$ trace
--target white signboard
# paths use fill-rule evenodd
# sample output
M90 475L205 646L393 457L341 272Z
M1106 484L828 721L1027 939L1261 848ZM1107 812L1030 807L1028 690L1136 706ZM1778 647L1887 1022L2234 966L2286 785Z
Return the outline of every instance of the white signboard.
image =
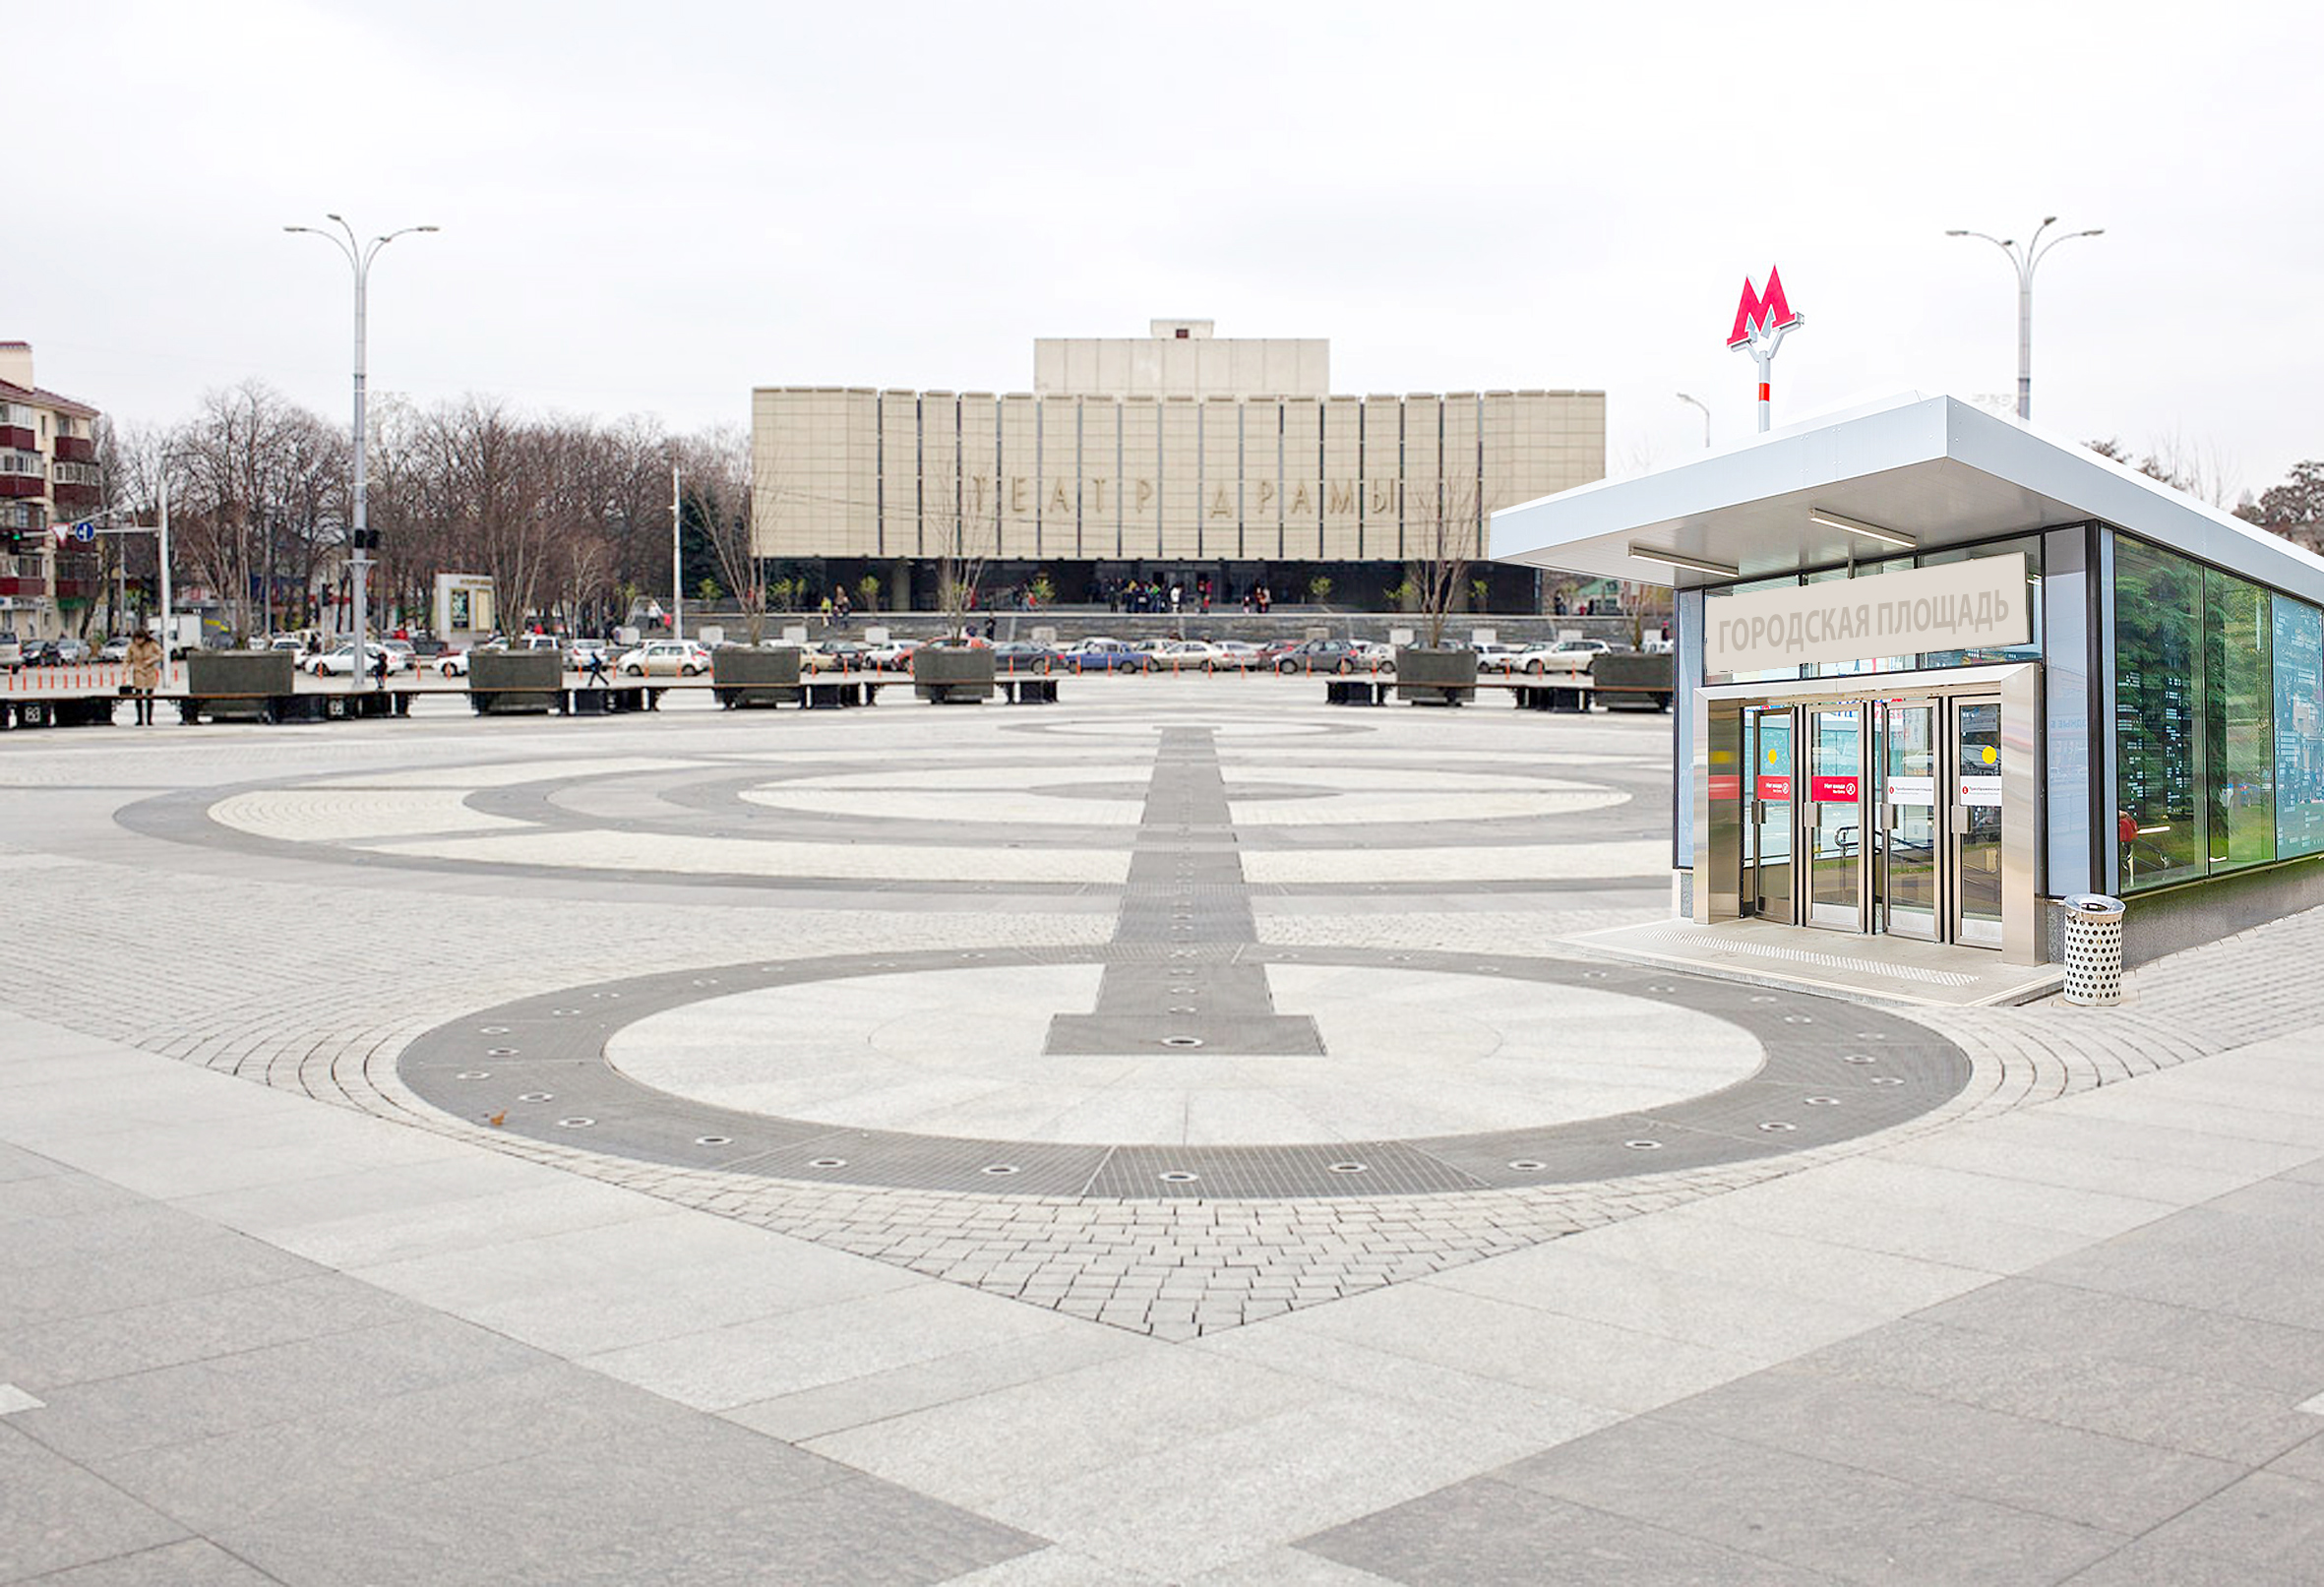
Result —
M1958 802L1965 807L1998 807L2002 804L2001 779L1997 774L1959 777L1957 790Z
M1924 652L2025 644L2030 639L2030 596L2023 552L1941 566L1708 599L1704 603L1704 666L1712 673L1758 671L1805 664L1860 661Z
M1886 782L1886 802L1896 805L1932 807L1936 801L1934 777L1891 776Z

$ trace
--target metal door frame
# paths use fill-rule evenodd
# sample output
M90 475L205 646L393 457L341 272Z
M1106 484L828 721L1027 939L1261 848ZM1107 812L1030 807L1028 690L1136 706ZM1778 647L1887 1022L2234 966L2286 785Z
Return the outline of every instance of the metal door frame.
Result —
M1943 785L1943 872L1946 879L1943 940L1949 944L1990 951L2004 945L1971 941L1964 933L1962 911L1967 890L1963 884L1962 839L1966 836L1969 807L1959 798L1959 782L1964 770L1960 759L1960 716L1965 708L1989 705L1999 708L2004 704L1998 693L1965 691L1947 695L1941 702L1945 779ZM2002 854L2003 929L2006 942L2008 879L2007 852L2011 811L2008 803L2006 734L1997 724L1996 733L2003 741L1995 774L2003 781L2001 813Z
M2001 706L2001 764L2003 785L2001 954L2005 962L2030 965L2044 962L2041 909L2042 663L2017 662L1992 665L1804 680L1702 686L1688 691L1689 786L1680 792L1693 804L1695 841L1691 918L1701 924L1740 919L1736 881L1742 874L1739 822L1726 818L1714 826L1710 782L1715 749L1723 765L1740 764L1741 714L1745 704L1803 705L1957 695L1998 697ZM1721 817L1732 807L1720 800Z
M1739 790L1742 851L1750 861L1747 892L1738 865L1738 913L1768 919L1760 907L1764 896L1758 874L1764 862L1759 843L1768 817L1758 808L1767 802L1756 796L1761 742L1757 725L1770 716L1783 716L1788 744L1786 776L1790 787L1781 819L1788 845L1785 861L1789 874L1787 892L1789 918L1779 924L1803 925L1800 772L1802 712L1790 705L1764 703L1746 705L1741 715L1749 725L1742 729L1741 742L1744 766L1743 787Z
M1881 935L1895 936L1904 941L1949 943L1947 890L1951 873L1944 844L1948 824L1946 791L1951 785L1946 763L1945 731L1946 708L1942 697L1882 700L1874 702L1878 719L1878 779L1873 802L1880 837L1879 869L1873 895L1873 911ZM1894 930L1894 902L1889 878L1894 803L1887 798L1890 714L1902 710L1922 710L1929 713L1932 848L1932 893L1928 936Z
M1871 758L1871 721L1879 702L1864 696L1804 703L1795 709L1795 850L1801 857L1795 868L1805 877L1804 907L1795 904L1796 924L1851 935L1869 935L1872 930L1872 901L1866 767ZM1845 926L1818 922L1813 917L1817 855L1811 836L1817 825L1817 802L1812 799L1812 725L1817 715L1853 715L1857 726L1857 882L1854 925ZM1809 762L1804 789L1798 768L1804 758Z

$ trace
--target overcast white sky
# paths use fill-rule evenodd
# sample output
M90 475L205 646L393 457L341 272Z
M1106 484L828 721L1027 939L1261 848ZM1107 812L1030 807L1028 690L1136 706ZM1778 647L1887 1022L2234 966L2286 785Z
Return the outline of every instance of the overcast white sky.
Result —
M2108 233L2058 248L2038 275L2034 414L2045 428L2212 454L2254 490L2323 451L2324 116L2314 86L2324 28L2310 5L1983 3L1859 4L517 4L500 2L95 4L45 35L8 80L20 187L0 261L0 335L34 341L40 381L137 422L182 417L205 389L256 376L334 416L346 405L348 273L323 243L279 230L336 209L368 231L434 221L443 234L398 241L373 275L372 386L429 400L476 390L541 409L656 414L673 427L747 423L750 387L776 383L1028 390L1035 336L1140 336L1152 316L1213 317L1221 335L1329 336L1336 391L1390 392L1539 386L1608 391L1612 471L1678 460L1703 438L1682 389L1709 401L1722 443L1749 429L1750 361L1723 346L1743 277L1775 263L1806 323L1776 362L1777 420L1910 387L1975 397L2014 390L2016 282L2000 253L1946 226L2022 236L2046 214Z

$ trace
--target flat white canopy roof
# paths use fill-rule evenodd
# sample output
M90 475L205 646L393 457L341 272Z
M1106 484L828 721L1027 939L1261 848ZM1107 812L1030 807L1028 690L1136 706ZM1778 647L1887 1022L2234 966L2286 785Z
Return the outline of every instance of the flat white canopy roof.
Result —
M1905 536L1923 550L2095 519L2309 599L2324 599L2324 560L2087 450L1948 397L1907 393L1887 401L1803 422L1639 478L1598 482L1498 512L1492 517L1491 553L1495 560L1635 581L1687 587L1898 554L1902 548L1809 518L1814 511ZM1738 570L1735 575L1680 569L1630 553L1633 544Z

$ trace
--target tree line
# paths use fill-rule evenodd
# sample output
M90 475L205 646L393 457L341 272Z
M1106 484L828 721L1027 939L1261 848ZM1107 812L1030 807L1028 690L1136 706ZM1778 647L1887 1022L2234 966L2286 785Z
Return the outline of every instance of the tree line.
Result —
M439 572L490 576L504 627L535 617L579 633L626 620L638 601L670 593L672 465L683 480L688 596L749 573L750 444L739 426L673 435L652 417L596 418L522 413L499 398L475 396L423 407L390 396L371 407L366 522L379 536L370 587L373 611L424 625ZM116 521L151 523L166 481L175 578L210 589L234 640L286 628L333 626L353 512L349 430L303 407L258 380L206 393L191 417L166 426L104 425L97 440L106 511ZM131 578L151 577L152 541L114 536Z

